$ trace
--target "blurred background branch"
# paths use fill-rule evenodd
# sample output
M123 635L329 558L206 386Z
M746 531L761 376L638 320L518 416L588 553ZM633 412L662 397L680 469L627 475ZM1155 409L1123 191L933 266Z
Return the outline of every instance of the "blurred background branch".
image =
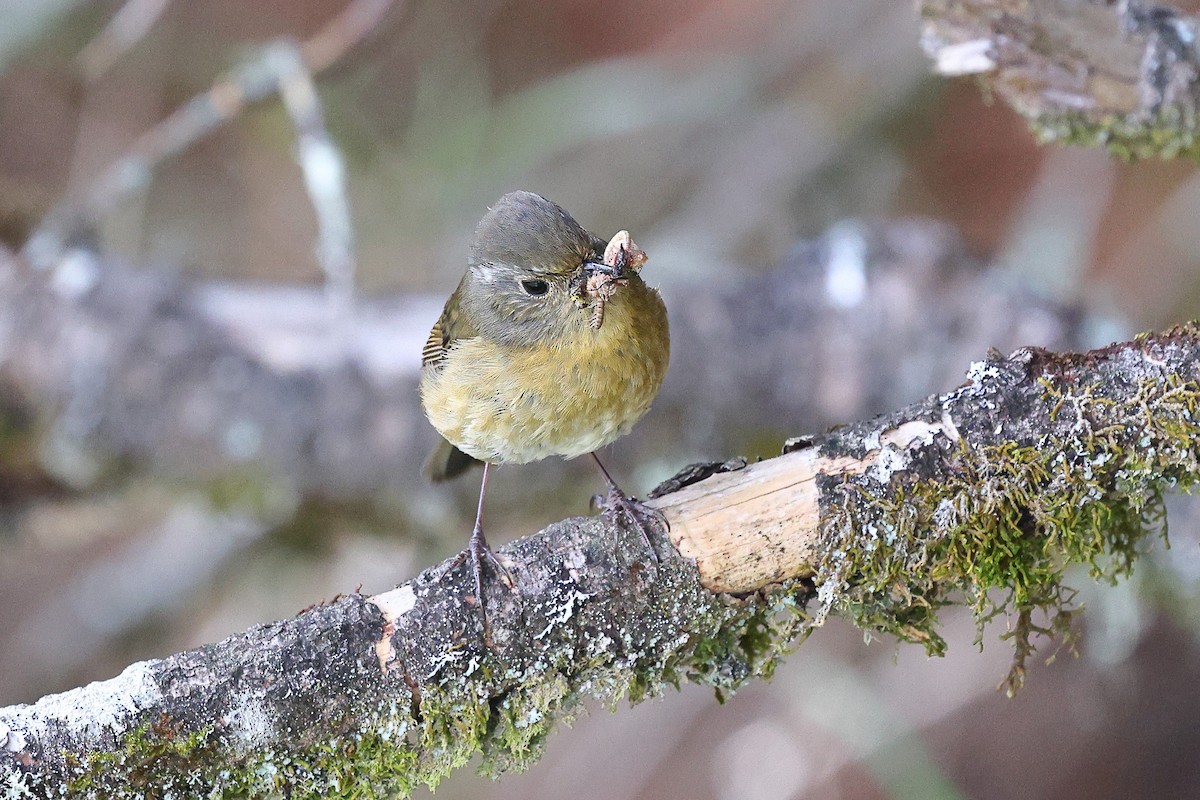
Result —
M673 320L673 366L652 415L614 449L615 469L642 491L689 461L770 454L781 438L868 416L950 387L985 347L1081 349L1200 314L1200 183L1191 160L1115 163L1098 150L1040 147L1006 103L988 104L974 82L931 79L915 8L892 0L675 2L486 0L466 15L459 3L286 2L4 3L0 51L0 315L0 604L0 705L111 675L135 659L181 651L355 588L381 592L456 548L469 524L471 486L430 489L417 473L431 435L416 409L415 378L422 338L461 273L467 236L487 205L510 188L550 195L602 236L626 227L652 256L645 275L663 288ZM1089 591L1083 658L1036 671L1012 704L990 694L1008 656L1001 647L975 654L968 619L943 662L888 646L863 649L860 633L833 624L820 632L820 648L717 710L703 691L578 724L531 773L491 787L455 778L438 796L612 797L800 797L1169 795L1198 782L1193 766L1162 761L1191 739L1193 668L1177 653L1195 645L1200 577L1195 510L1172 503L1173 550L1157 555L1132 583ZM1163 109L1187 104L1189 57L1165 39L1177 14L1186 32L1194 3L1157 11L1141 4L1006 3L1014 43L1024 20L1116 36L1110 57L1100 45L1041 60L1034 76L1058 75L1054 63L1120 58L1122 86L1166 75ZM595 486L586 468L554 463L496 471L493 535L500 540L585 508ZM301 42L297 88L312 82L323 126L297 126L278 94L280 71L264 70L240 89L241 69L283 42ZM968 10L986 36L998 4L927 4L925 23L952 45ZM46 225L59 233L41 272L11 257ZM294 168L302 130L317 144L307 177ZM1001 68L986 80L1006 100L1021 73ZM344 195L324 190L339 160L345 171ZM1122 90L1134 118L1153 98ZM1165 69L1145 71L1143 53L1158 53Z
M296 48L282 43L268 48L203 94L190 100L152 129L139 136L130 149L85 186L75 190L51 209L30 236L22 254L34 268L45 269L60 259L67 244L100 222L102 216L134 193L145 189L163 162L181 154L213 130L239 116L248 105L280 92L298 133L298 155L317 214L321 261L337 297L348 293L346 272L352 281L352 257L347 251L349 219L344 201L332 199L342 194L340 156L327 140L311 75L332 65L371 31L392 5L392 0L355 0L316 35ZM80 56L87 77L92 79L146 32L163 7L142 2L135 9L125 5L98 39ZM131 21L140 14L144 23L140 28Z
M1035 132L1045 141L1100 145L1124 157L1200 155L1197 127L1200 98L1200 53L1195 46L1200 20L1172 6L1140 0L1008 3L997 0L922 0L922 45L942 75L979 75L983 83L1030 121Z

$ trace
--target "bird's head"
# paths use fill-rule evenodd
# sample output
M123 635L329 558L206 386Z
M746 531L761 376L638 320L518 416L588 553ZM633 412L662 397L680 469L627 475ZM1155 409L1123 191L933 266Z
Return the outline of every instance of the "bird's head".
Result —
M520 345L546 343L602 325L603 312L597 314L595 305L619 301L623 286L636 279L644 254L638 259L625 258L603 240L583 228L560 206L538 195L523 190L506 194L482 218L471 241L469 270L459 291L464 308L481 334L497 341ZM603 300L596 288L602 286Z

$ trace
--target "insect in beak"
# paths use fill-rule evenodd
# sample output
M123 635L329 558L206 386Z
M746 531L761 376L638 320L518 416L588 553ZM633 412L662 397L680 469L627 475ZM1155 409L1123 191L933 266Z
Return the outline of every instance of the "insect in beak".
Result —
M619 286L627 285L630 275L638 271L647 259L645 252L637 248L627 231L620 231L612 239L606 248L602 262L589 261L584 264L585 284L583 290L583 298L591 302L593 311L591 325L597 331L603 324L606 303L615 293Z

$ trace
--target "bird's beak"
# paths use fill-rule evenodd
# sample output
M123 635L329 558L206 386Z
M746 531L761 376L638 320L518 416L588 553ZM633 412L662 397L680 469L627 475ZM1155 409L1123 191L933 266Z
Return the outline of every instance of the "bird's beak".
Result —
M589 278L594 275L599 274L607 276L614 280L620 280L626 277L626 270L623 265L614 266L602 262L592 261L588 261L583 264L585 275Z

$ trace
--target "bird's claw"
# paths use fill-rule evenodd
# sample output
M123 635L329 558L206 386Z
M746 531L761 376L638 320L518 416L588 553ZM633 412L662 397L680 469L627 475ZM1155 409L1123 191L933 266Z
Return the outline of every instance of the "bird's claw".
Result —
M603 509L602 516L619 524L618 515L622 516L637 529L654 561L658 562L659 558L650 535L651 529L657 529L665 534L670 531L669 521L661 511L643 503L636 498L627 496L614 484L602 500Z
M471 556L473 573L475 577L477 591L481 585L483 561L489 563L503 583L511 590L516 584L511 572L489 546L483 536L481 530L477 529L472 534L466 552Z
M450 564L448 571L454 570L469 558L470 562L475 593L474 600L479 605L483 626L483 637L485 646L492 650L491 628L483 589L484 577L484 563L490 565L502 583L510 590L514 589L515 581L511 572L504 564L487 543L481 528L477 525L471 535L468 546Z

